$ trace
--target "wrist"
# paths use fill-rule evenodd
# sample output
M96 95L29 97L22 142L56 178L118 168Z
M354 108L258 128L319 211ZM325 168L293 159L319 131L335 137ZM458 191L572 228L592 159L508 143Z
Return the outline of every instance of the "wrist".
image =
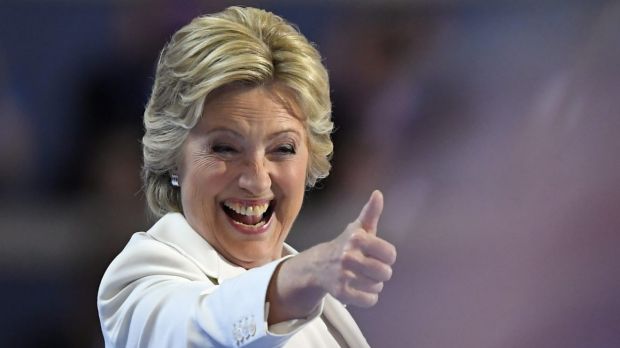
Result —
M270 304L270 308L268 318L268 324L271 325L276 323L293 319L304 319L316 311L326 293L320 285L320 278L317 274L318 267L313 262L312 257L308 258L308 253L304 252L286 260L279 264L274 273L268 289L267 300Z

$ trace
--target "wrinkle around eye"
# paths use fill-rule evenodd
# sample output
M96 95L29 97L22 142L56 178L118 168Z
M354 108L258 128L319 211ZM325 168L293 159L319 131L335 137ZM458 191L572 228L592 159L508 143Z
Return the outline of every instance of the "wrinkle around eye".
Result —
M196 168L206 168L210 169L222 165L225 160L219 156L215 154L210 154L203 151L198 151L200 152L192 153L192 157L190 161L191 165Z

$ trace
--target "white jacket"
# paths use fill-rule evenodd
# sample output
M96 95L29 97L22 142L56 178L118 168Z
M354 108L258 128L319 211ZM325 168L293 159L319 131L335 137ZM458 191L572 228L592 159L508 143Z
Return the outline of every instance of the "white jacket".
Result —
M161 218L148 232L135 233L125 248L112 262L103 276L98 293L98 310L106 347L298 347L319 342L323 345L338 345L358 348L369 347L358 327L342 304L329 295L325 297L322 307L305 320L293 320L268 327L266 319L268 309L265 302L267 289L272 274L276 267L284 258L250 270L246 270L228 262L196 232L189 225L181 213L170 213ZM297 253L286 244L284 249L290 254Z

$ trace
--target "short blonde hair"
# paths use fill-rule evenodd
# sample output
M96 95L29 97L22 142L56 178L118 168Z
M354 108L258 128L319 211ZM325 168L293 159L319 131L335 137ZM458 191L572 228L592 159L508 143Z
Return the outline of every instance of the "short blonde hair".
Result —
M153 90L144 113L145 134L142 140L144 160L143 171L144 188L149 208L156 217L172 211L182 211L180 190L170 184L170 176L175 170L182 146L189 132L198 122L202 115L205 98L216 89L235 83L260 86L273 82L283 84L293 91L301 111L308 135L309 161L306 181L307 187L313 187L318 180L327 176L331 167L330 162L333 146L330 136L333 130L328 75L318 51L299 31L280 17L266 11L253 8L230 7L221 12L196 18L190 23L175 33L162 51L158 62Z

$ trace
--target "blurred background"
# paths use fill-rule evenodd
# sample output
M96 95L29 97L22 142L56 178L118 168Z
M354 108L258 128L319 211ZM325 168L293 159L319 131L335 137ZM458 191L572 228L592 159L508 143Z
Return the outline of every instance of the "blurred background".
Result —
M336 128L332 175L309 193L289 242L300 250L336 236L357 214L373 189L382 189L387 200L378 232L397 246L399 255L394 274L374 309L351 309L372 347L620 347L620 1L506 1L430 0L304 1L243 1L237 3L269 9L294 23L319 47L330 73ZM151 87L157 54L172 33L198 14L218 11L233 3L226 1L138 1L0 0L0 307L0 347L103 347L95 303L97 287L104 270L134 232L150 228L140 187L141 117Z

